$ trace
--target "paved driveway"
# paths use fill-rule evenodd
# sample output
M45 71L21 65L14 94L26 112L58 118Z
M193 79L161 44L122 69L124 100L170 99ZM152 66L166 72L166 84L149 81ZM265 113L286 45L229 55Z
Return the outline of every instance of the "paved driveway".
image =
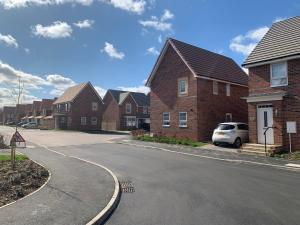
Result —
M189 155L184 155L156 149L139 146L132 146L103 142L103 143L67 145L63 146L53 146L49 148L66 155L75 156L101 164L113 170L117 175L120 181L132 182L136 192L130 193L123 193L119 206L107 222L108 225L207 225L286 225L299 225L300 217L299 211L300 207L300 197L299 193L300 181L300 172L262 165L248 164L238 160L214 160L218 155L206 153L205 157Z

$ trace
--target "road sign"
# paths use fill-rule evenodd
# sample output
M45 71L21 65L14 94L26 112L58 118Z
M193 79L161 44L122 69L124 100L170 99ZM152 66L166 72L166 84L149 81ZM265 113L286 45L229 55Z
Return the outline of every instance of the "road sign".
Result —
M291 134L297 133L296 126L296 122L294 121L288 121L286 122L287 128L287 132L289 135L289 141L290 153L292 153L292 149L291 138Z
M24 143L24 146L23 147L26 147L26 142L25 140L17 130L12 137L10 141L10 143L11 145L16 146L18 144L17 148L18 147L22 147L21 145L21 143Z

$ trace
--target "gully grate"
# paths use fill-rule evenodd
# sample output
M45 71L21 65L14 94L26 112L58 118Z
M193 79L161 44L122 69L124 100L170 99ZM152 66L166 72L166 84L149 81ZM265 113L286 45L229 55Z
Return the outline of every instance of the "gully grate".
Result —
M135 189L132 182L130 181L122 181L124 182L120 182L122 192L125 193L134 193L135 191Z

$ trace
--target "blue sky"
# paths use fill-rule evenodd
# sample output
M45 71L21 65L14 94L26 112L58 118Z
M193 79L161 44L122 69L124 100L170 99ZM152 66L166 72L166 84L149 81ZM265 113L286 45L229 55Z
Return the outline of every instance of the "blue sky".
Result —
M11 100L7 90L16 84L16 77L21 76L25 86L24 103L34 99L54 97L60 93L69 86L90 80L102 95L109 88L116 88L145 91L143 84L151 70L166 38L172 37L233 58L238 64L242 62L274 21L299 15L300 7L300 1L292 0L279 1L264 0L240 1L236 0L228 1L204 0L136 0L0 0L0 105L9 104Z

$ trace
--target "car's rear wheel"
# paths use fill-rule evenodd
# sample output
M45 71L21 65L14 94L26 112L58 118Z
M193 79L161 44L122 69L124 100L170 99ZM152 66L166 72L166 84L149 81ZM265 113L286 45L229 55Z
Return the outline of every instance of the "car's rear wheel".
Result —
M219 144L220 143L214 142L213 141L213 145L218 146Z
M234 144L236 148L240 148L242 144L242 142L240 138L239 137L237 138L236 139Z

